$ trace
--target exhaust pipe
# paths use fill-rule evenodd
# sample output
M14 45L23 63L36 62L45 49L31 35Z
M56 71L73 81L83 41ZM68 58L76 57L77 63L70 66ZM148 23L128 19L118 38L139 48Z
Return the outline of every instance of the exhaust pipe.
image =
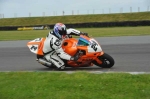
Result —
M48 62L43 59L39 58L37 61L43 65L50 67L52 64L53 63Z

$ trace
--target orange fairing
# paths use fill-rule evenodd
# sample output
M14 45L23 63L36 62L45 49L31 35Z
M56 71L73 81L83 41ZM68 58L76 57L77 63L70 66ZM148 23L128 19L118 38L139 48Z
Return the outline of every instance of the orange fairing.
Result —
M74 62L76 61L68 61L67 63L72 66L74 67L87 66L93 66L92 61L95 60L100 64L102 64L102 63L97 57L102 55L103 53L104 55L103 51L99 52L88 52L88 44L87 46L85 45L79 45L79 40L77 40L73 38L68 38L70 39L67 39L63 42L62 47L66 53L67 53L72 56L74 56L77 52L79 50L83 52L83 56L82 54L81 57L77 60L79 61ZM86 39L87 40L89 40L88 36Z
M37 54L39 55L43 55L43 47L45 39L44 37L40 43L39 47L37 48L39 49Z
M77 40L73 38L69 38L71 39L67 39L63 42L62 47L65 52L72 56L74 56L75 55L77 51L77 46L76 48L77 42Z
M78 44L78 40L73 38L68 38L70 39L67 39L63 42L62 47L65 52L72 56L74 56L76 53L78 49L80 49L87 50L87 46L80 46L82 47L78 46L77 42ZM84 37L85 39L89 40L91 39L83 35L80 35L80 37Z
M28 47L30 45L35 46L33 45L38 45L37 53L35 54L42 55L43 55L43 51L41 50L43 50L43 46L45 39L46 38L42 38L40 42L35 42L37 41L33 42L32 41L27 43Z

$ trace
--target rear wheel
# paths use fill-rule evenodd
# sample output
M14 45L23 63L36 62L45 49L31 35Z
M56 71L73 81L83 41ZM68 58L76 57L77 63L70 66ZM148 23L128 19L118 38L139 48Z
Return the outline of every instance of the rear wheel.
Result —
M93 63L98 66L104 68L110 68L114 65L115 61L114 60L109 54L105 53L103 55L98 57L99 60L102 61L102 64L98 64L95 60Z

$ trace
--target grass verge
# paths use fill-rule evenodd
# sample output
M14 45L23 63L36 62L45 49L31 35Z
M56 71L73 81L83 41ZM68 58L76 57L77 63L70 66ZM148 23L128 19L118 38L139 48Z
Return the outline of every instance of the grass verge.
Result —
M76 28L79 30L83 32L86 32L90 35L88 36L97 37L112 36L133 36L146 35L150 35L150 26L141 26L139 27L119 27L103 28ZM0 38L1 42L3 40L30 40L40 37L46 37L46 36L50 30L28 30L24 31L0 31Z
M0 72L0 99L144 99L149 99L150 97L150 85L149 87L150 79L150 74L144 74L134 75L123 73L106 73L98 74L83 72L78 72L70 74L67 74L63 72Z

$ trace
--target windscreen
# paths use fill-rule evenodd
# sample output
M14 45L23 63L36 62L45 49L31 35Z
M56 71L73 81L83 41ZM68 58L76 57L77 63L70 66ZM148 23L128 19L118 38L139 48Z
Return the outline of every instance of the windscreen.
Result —
M81 36L80 37L77 44L79 46L88 46L90 42L85 38Z

